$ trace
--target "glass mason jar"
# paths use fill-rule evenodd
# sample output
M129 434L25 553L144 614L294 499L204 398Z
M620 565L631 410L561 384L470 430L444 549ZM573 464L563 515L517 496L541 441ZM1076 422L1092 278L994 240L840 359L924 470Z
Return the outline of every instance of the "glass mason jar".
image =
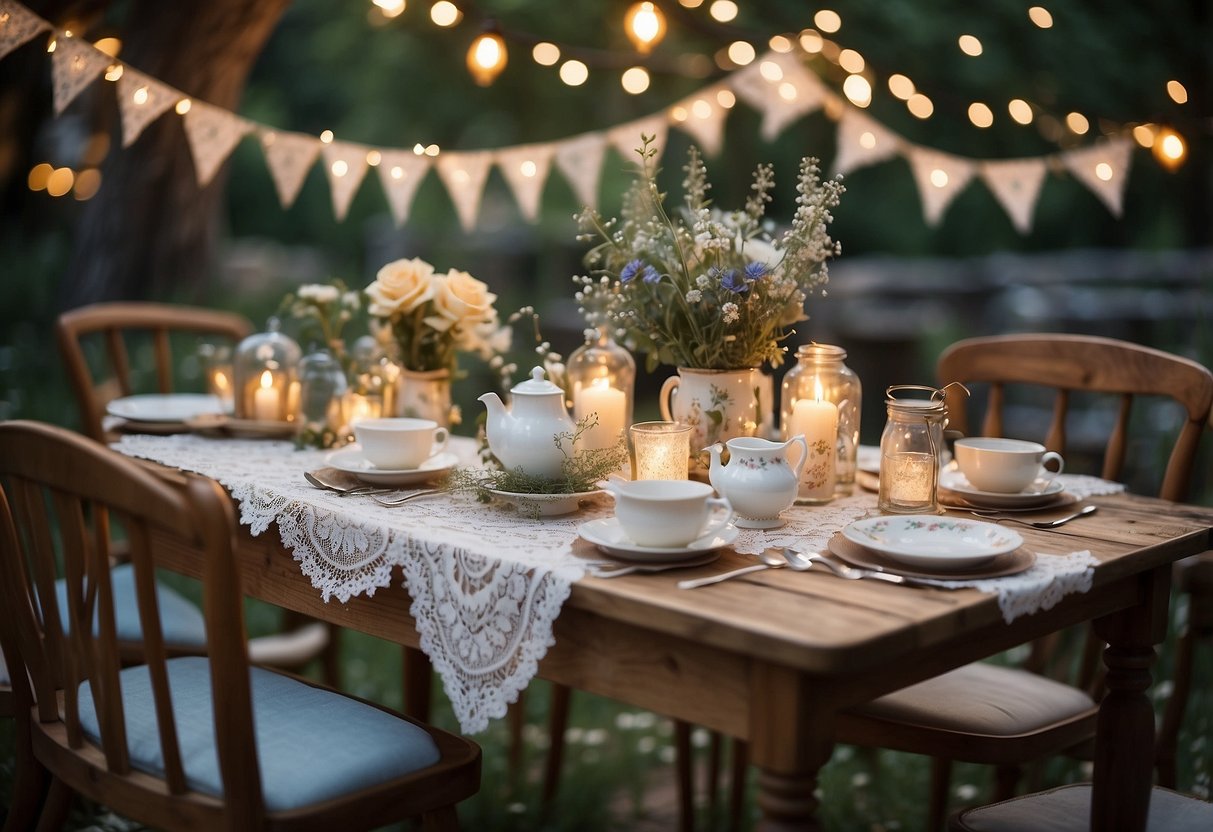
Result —
M343 405L347 384L345 372L339 361L327 350L318 350L304 356L299 365L300 397L299 415L305 429L320 435L327 431L339 432L344 425Z
M237 418L265 421L294 421L298 407L299 390L297 372L302 350L295 341L279 331L277 318L270 318L266 332L250 335L237 346L234 358L235 414Z
M811 343L800 346L797 351L797 364L785 374L781 388L781 433L784 441L802 432L810 442L810 454L814 453L810 434L825 429L830 421L836 419L836 434L832 464L833 472L833 492L828 493L820 477L810 471L811 467L819 472L830 466L830 460L808 460L802 478L800 499L824 501L832 497L850 495L854 489L860 426L862 389L858 376L843 362L848 353L842 348L834 345ZM830 413L828 405L832 405L837 413ZM813 482L806 482L804 477L811 477Z
M931 387L916 385L896 385L886 389L887 421L882 435L878 498L878 507L881 512L907 514L936 514L942 511L938 501L938 481L947 411L943 391ZM928 398L911 398L916 394L929 394Z
M570 354L566 369L575 422L597 413L597 424L582 435L579 447L588 450L609 447L618 442L632 422L634 387L636 371L634 359L628 351L613 340L607 328L603 326L598 328L596 335Z

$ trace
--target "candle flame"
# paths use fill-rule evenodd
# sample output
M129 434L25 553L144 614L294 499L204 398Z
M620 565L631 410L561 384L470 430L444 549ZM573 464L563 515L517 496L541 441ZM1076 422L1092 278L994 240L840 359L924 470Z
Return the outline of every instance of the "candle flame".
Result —
M260 379L260 385L262 389L269 389L273 387L273 374L268 370L264 370Z
M609 389L610 387L609 379L605 377L600 377L592 380L591 386L597 389Z
M814 380L814 385L815 399L818 403L822 402L824 397L823 388L819 378Z

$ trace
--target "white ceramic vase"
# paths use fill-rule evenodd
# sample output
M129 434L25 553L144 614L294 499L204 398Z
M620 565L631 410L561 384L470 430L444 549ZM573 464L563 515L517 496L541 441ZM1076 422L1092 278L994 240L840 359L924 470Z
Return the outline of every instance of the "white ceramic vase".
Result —
M661 390L659 404L663 419L691 426L691 473L705 476L708 469L708 446L733 438L757 435L761 422L757 376L759 371L754 369L732 370L709 370L678 368L678 375L666 380Z
M444 427L450 427L452 406L451 389L451 375L449 370L415 371L402 368L396 381L394 408L395 416L429 419Z

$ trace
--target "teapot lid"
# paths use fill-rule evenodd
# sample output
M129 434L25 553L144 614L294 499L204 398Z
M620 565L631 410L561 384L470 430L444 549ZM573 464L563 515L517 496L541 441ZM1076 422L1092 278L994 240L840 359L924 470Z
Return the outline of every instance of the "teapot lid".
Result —
M512 387L511 394L535 395L551 394L555 393L563 396L564 392L560 387L545 378L545 370L540 366L535 366L531 371L531 378Z

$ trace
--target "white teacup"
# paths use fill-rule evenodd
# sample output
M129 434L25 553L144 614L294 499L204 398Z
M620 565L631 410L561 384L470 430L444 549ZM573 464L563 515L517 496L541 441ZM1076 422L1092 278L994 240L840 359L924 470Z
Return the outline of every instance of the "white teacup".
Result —
M354 422L353 431L366 459L377 468L388 470L409 470L418 468L425 461L445 448L450 432L431 420L412 418L372 418Z
M610 481L606 489L614 495L616 517L624 534L636 545L655 547L683 547L698 539L721 530L733 520L734 512L726 499L714 497L712 487L704 483L686 480L644 480L640 481ZM709 514L721 514L709 523Z
M1022 492L1038 479L1043 479L1046 483L1063 470L1065 462L1059 453L1048 451L1039 443L1012 439L985 437L962 438L955 442L954 451L958 467L972 486L981 491L1011 494ZM1056 471L1044 467L1049 462L1056 462Z

